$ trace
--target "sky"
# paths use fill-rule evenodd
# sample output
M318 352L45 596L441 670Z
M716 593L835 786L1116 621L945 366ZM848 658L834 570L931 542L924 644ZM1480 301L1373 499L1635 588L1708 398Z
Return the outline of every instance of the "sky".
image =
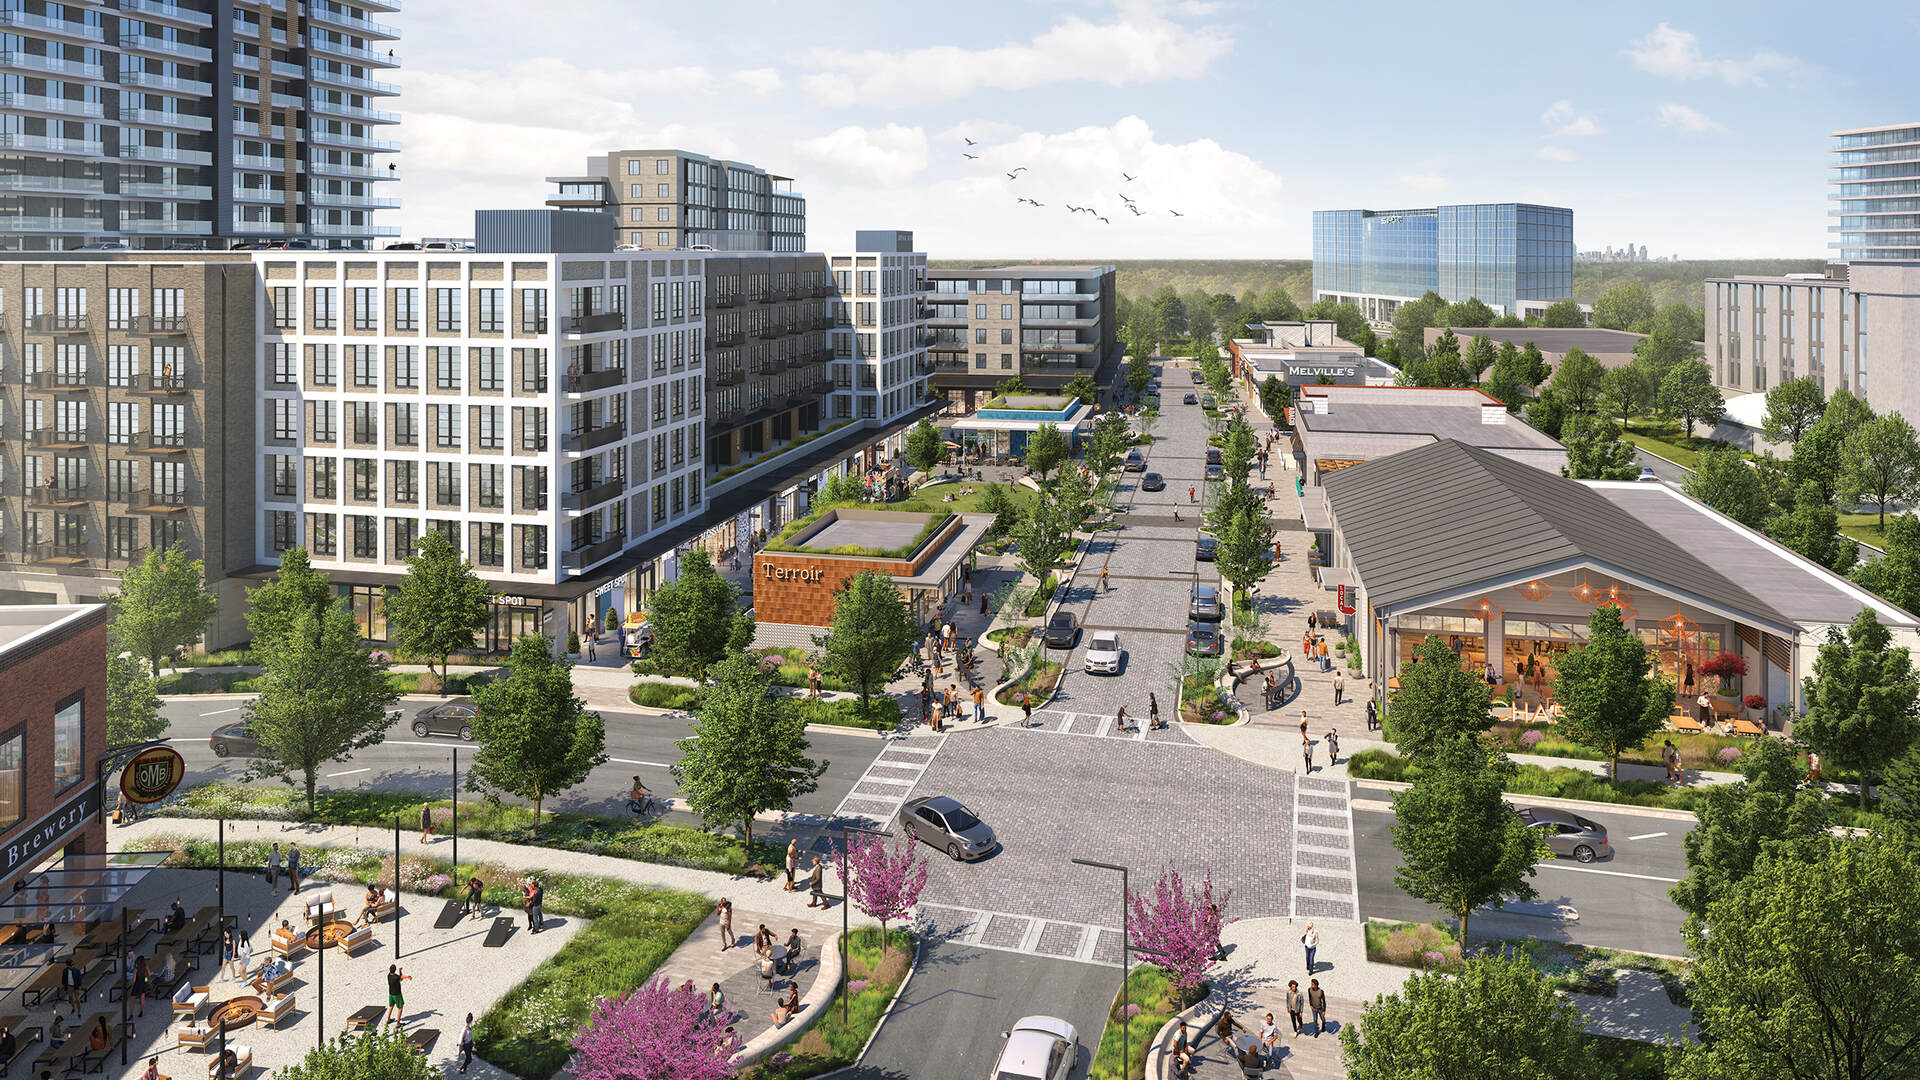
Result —
M551 189L544 177L581 172L589 154L668 146L751 163L788 177L807 198L809 249L850 248L855 228L907 229L933 258L1308 258L1313 209L1422 207L1441 202L1534 201L1573 208L1579 250L1645 244L1654 257L1825 257L1829 134L1837 129L1920 121L1920 7L1882 0L1849 4L1844 19L1812 15L1805 3L1462 3L1094 2L814 2L634 3L629 0L414 0L379 19L401 29L398 112L400 211L380 216L409 235L472 235L472 209L540 206Z

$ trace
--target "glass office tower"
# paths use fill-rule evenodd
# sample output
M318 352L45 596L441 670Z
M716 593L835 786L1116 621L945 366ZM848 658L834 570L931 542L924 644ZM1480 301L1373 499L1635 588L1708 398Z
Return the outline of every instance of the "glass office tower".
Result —
M1399 305L1434 291L1452 303L1475 297L1501 313L1520 314L1529 301L1540 305L1571 296L1574 247L1571 209L1514 203L1453 205L1418 209L1317 211L1314 215L1314 298L1354 302L1371 321L1388 322Z
M1920 126L1909 124L1834 132L1833 199L1830 215L1835 220L1828 230L1836 235L1828 246L1837 250L1839 261L1920 262Z

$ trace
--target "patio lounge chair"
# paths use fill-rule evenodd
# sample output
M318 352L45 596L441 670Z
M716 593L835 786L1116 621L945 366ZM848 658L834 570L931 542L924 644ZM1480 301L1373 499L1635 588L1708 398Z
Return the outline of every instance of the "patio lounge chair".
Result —
M189 1023L179 1028L177 1034L177 1045L180 1050L195 1049L205 1050L216 1037L215 1032L209 1027Z
M276 929L270 936L269 945L275 956L289 960L306 950L306 937L297 933L283 934Z
M259 1021L277 1028L279 1023L293 1014L295 1007L295 996L289 995L277 999L263 1007L257 1015Z
M209 1001L210 984L195 985L186 981L173 996L173 1012L175 1016L185 1015L191 1018L197 1017L199 1009Z
M350 954L361 947L373 943L373 934L371 929L367 927L358 927L341 940L340 947L343 951Z
M289 967L269 980L265 974L265 969L251 981L252 988L263 995L269 992L280 993L283 988L294 980L293 969Z
M235 1056L235 1064L232 1070L223 1074L220 1068L220 1060L217 1056L209 1062L208 1076L213 1080L235 1080L246 1075L252 1067L252 1052L249 1046L232 1046L231 1049Z

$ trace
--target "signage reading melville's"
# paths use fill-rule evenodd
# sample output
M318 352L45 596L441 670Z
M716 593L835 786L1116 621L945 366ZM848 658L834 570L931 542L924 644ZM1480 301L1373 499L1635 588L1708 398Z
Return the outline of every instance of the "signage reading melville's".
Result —
M100 813L100 785L93 783L80 783L77 792L58 807L7 841L0 853L0 879L10 877L22 867L38 863L44 852L64 841L74 832Z

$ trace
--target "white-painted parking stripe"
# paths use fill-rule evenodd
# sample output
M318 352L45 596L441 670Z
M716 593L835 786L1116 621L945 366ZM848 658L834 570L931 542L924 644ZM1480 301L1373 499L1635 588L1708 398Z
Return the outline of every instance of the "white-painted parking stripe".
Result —
M1637 841L1667 836L1668 832L1663 831L1631 836L1627 838L1630 841Z
M199 715L203 717L211 716L222 715L241 711L241 707L237 707L229 709L202 713Z
M1555 861L1544 861L1538 864L1541 869L1553 869L1565 871L1587 873L1667 883L1677 883L1680 879L1607 870L1584 866L1565 865Z
M1061 733L1071 733L1073 724L1077 718L1077 714L1071 712L1063 713L1063 719L1060 725L1056 730Z
M326 778L333 778L364 773L372 771L371 767L334 773L330 774L326 774Z
M910 787L918 781L914 780L884 777L868 776L862 779L861 783L890 785L897 786Z
M1094 734L1097 737L1105 738L1112 724L1113 725L1115 718L1110 716L1104 716L1100 718L1100 723Z

